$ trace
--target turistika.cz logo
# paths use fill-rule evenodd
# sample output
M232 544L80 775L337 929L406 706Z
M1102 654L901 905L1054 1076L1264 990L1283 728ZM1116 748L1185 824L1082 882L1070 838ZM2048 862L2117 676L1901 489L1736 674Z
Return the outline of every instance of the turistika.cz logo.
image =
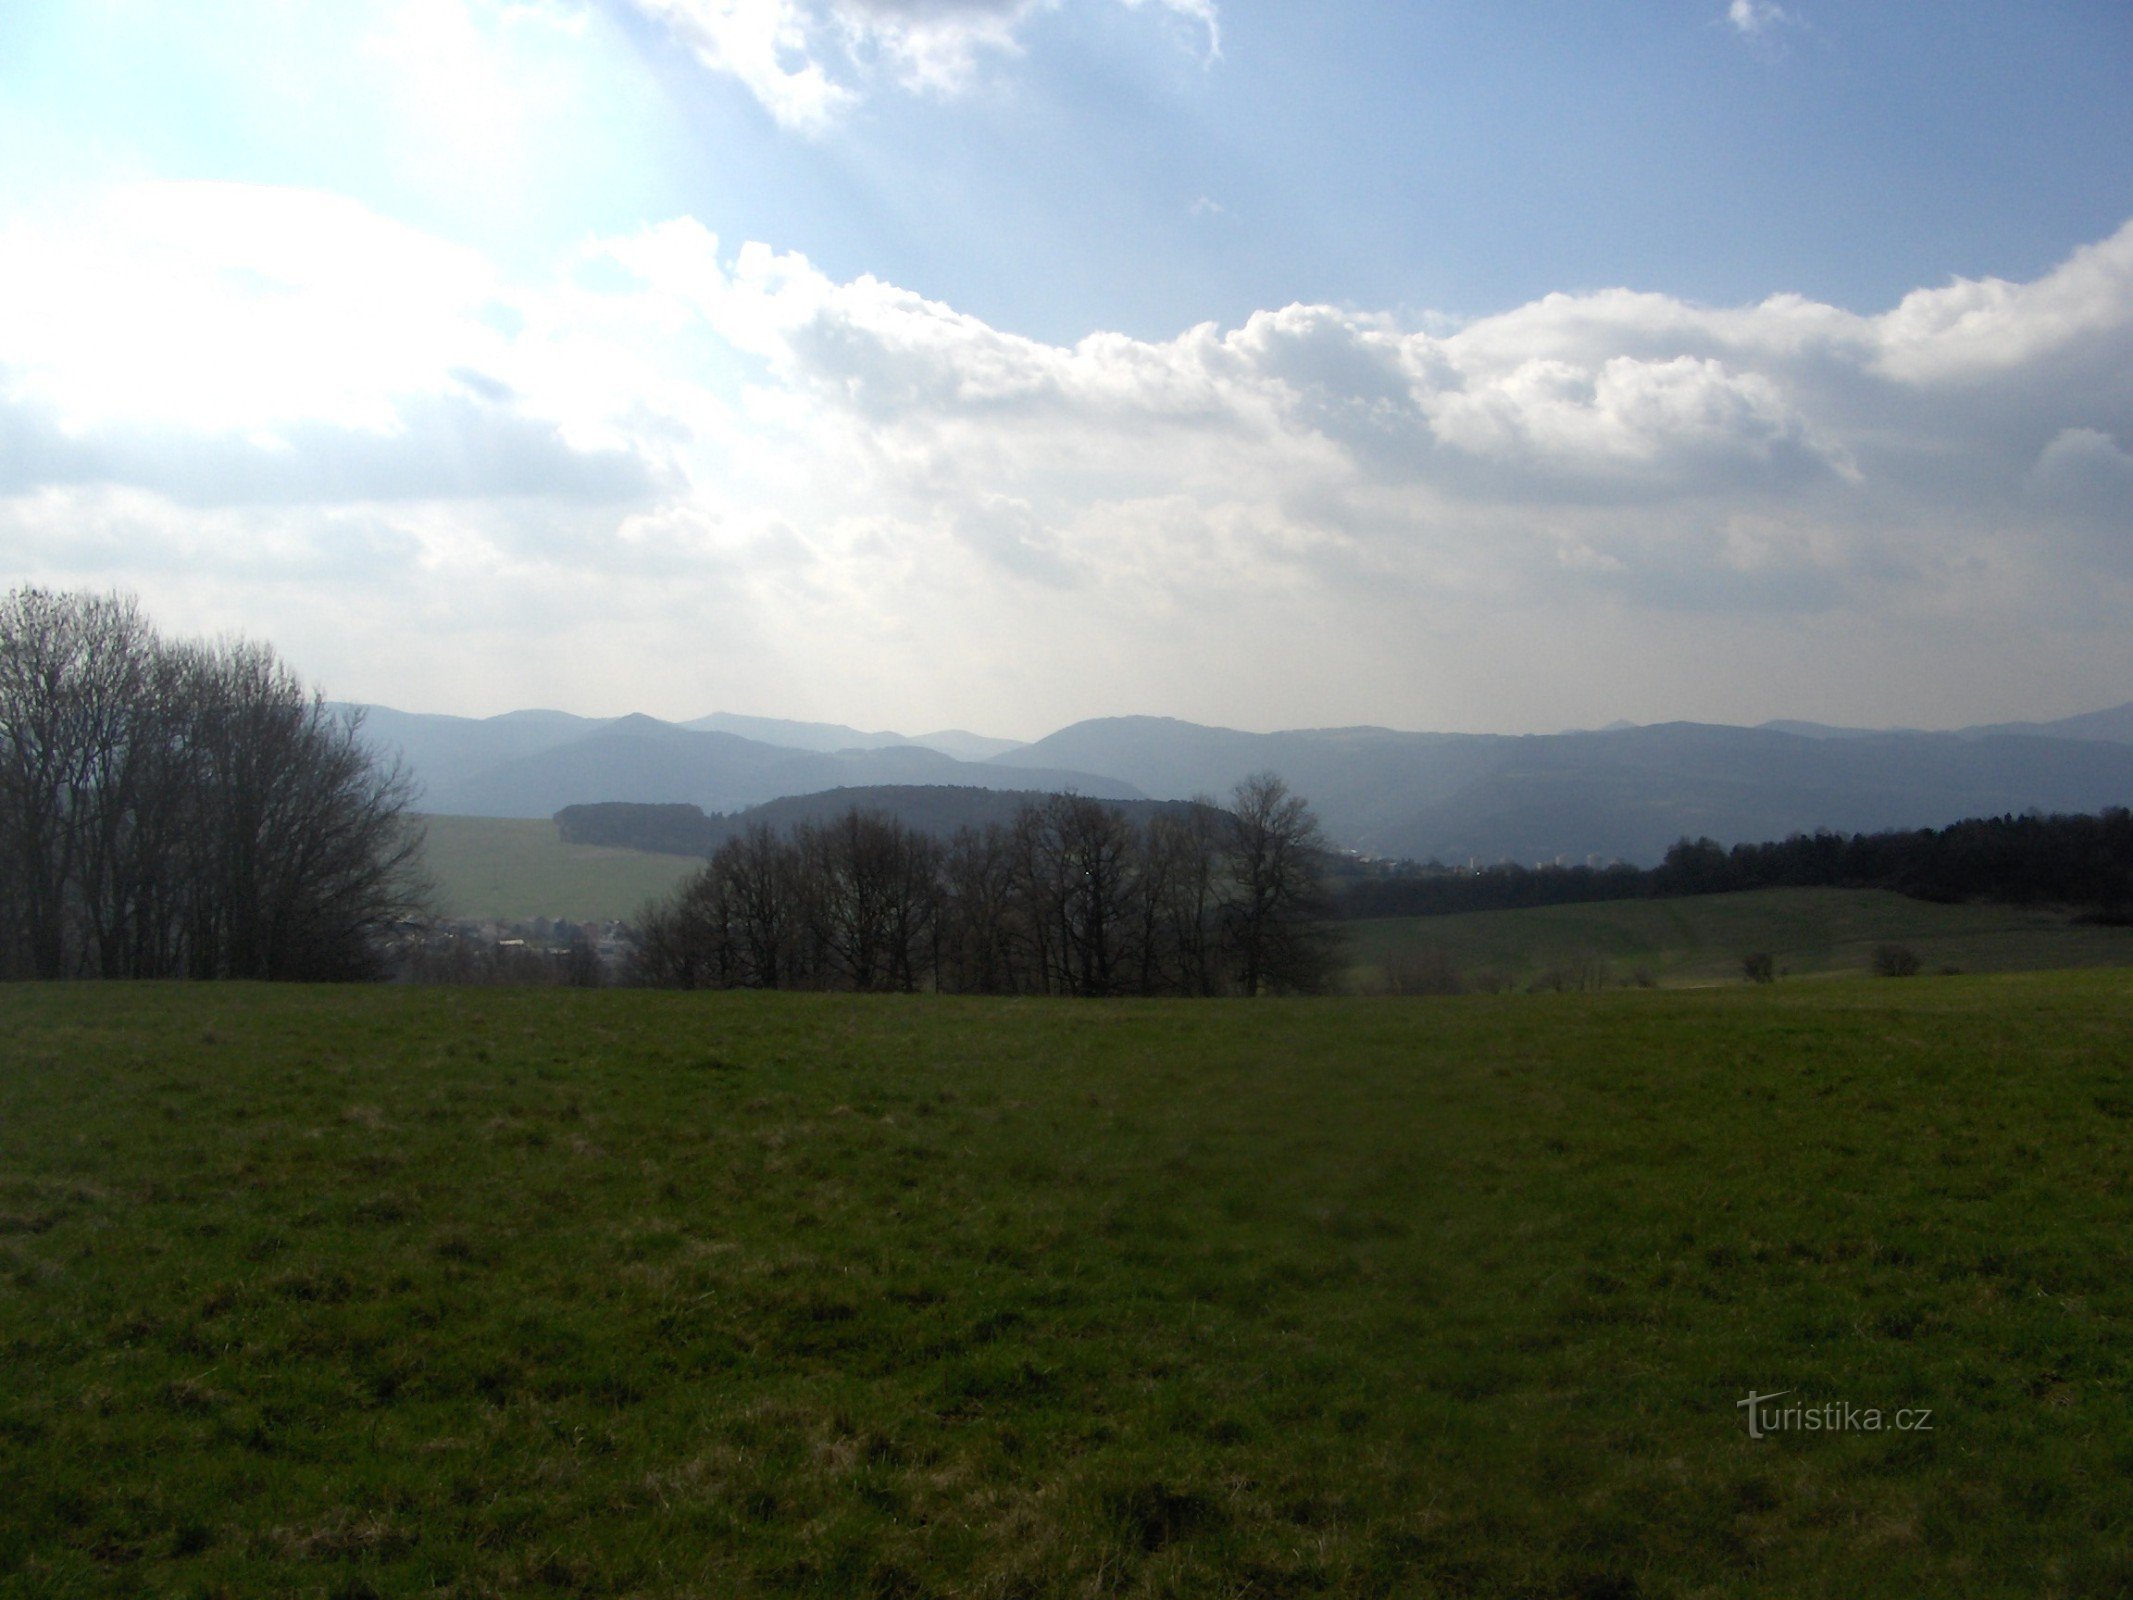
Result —
M1753 1439L1762 1439L1778 1433L1825 1432L1933 1431L1932 1408L1903 1408L1891 1412L1840 1401L1780 1406L1773 1404L1794 1392L1789 1390L1762 1394L1752 1392L1736 1405L1745 1411L1748 1434Z

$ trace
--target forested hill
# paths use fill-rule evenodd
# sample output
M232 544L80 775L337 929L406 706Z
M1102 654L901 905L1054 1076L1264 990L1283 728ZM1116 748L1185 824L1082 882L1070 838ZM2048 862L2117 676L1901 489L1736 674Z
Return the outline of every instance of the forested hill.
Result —
M427 812L475 816L548 818L560 808L603 801L695 805L716 813L841 786L959 785L1008 790L1074 791L1106 799L1140 799L1143 791L1122 780L1086 771L1053 769L1041 763L1014 769L954 757L916 743L832 751L777 745L709 727L680 725L636 715L598 721L542 710L478 719L408 713L361 707L366 740L382 758L404 762Z
M1822 887L1889 890L1920 899L2054 905L2083 910L2091 920L2121 922L2133 919L2133 813L2114 808L2099 815L2007 816L1970 819L1944 828L1845 835L1826 832L1727 848L1710 839L1678 841L1658 868L1499 865L1476 871L1425 870L1407 874L1345 878L1337 885L1336 904L1349 917L1443 914L1625 899L1658 898L1760 889Z
M1097 719L1075 725L987 763L997 769L1044 765L1105 773L1157 798L1221 793L1250 772L1273 771L1312 803L1333 842L1375 854L1454 863L1599 859L1653 865L1681 837L1755 841L1823 830L1851 833L1947 826L1961 818L2025 813L2091 813L2133 802L2133 746L2107 736L2124 726L2115 713L2010 732L1917 733L1824 729L1814 733L1682 723L1536 736L1422 734L1366 727L1256 734L1147 717Z
M429 812L548 818L562 808L606 801L693 805L712 815L825 791L940 790L955 786L1003 791L998 803L973 802L981 819L1013 811L1016 793L1071 791L1111 801L1225 796L1241 779L1272 772L1309 800L1333 844L1378 855L1460 863L1619 860L1654 866L1680 837L1751 841L1825 830L1848 834L1944 826L1961 818L2026 813L2094 813L2133 799L2133 709L2123 707L2060 722L1934 733L1845 729L1803 723L1753 729L1681 723L1536 736L1418 733L1363 727L1252 733L1151 717L1104 718L1074 724L1030 745L972 761L913 744L834 750L778 746L709 726L715 721L797 740L888 739L851 729L728 718L683 727L637 716L597 723L552 712L525 712L479 721L371 710L364 727L382 752L405 758Z
M951 837L959 828L1010 824L1025 806L1048 799L1045 791L981 789L934 785L882 785L839 788L778 799L732 814L707 814L698 806L615 802L568 806L554 814L564 842L636 849L671 854L707 855L725 841L761 824L782 835L801 823L824 823L856 809L888 816L911 830L939 838ZM1143 828L1154 815L1194 809L1190 801L1109 800L1107 806Z

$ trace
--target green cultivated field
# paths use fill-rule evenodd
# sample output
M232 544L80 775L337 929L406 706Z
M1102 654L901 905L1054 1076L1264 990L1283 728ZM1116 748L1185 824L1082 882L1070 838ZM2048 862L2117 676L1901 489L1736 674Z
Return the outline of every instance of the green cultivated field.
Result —
M1438 1001L1070 1003L616 992L92 986L0 991L0 1595L1712 1596L2126 1595L2133 1580L2133 976L2103 972ZM1882 1415L1883 1430L1747 1436L1747 1393ZM1929 1410L1930 1430L1895 1430L1897 1408Z
M1918 953L1924 971L2002 972L2133 964L2133 928L2082 926L2053 910L1986 904L1940 905L1883 891L1811 888L1363 921L1339 925L1349 934L1350 982L1365 989L1380 980L1386 958L1423 946L1437 946L1469 979L1491 973L1522 986L1543 971L1598 956L1617 983L1643 969L1663 985L1742 982L1741 957L1754 951L1771 953L1779 969L1796 977L1864 973L1878 943L1903 943Z
M563 843L553 821L441 816L425 817L427 867L438 885L437 910L448 917L529 920L542 916L582 920L630 918L648 899L663 896L703 864L698 858L652 854L624 849Z

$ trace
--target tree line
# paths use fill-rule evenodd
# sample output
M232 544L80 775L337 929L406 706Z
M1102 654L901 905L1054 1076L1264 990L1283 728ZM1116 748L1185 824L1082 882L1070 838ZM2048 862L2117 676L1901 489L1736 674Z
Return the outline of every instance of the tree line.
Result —
M1469 873L1438 871L1354 881L1341 887L1337 902L1343 916L1425 915L1602 900L1682 896L1778 887L1877 888L1940 902L1981 901L2069 906L2106 921L2133 918L2133 812L2117 807L2095 815L2010 815L1964 820L1942 828L1846 834L1824 831L1728 848L1709 838L1678 841L1657 868L1500 866Z
M826 791L773 798L732 813L706 813L694 804L623 802L584 803L565 806L553 815L564 842L706 857L760 823L784 833L803 823L827 824L852 809L881 812L918 831L944 841L965 825L981 833L990 823L1011 824L1026 805L1048 799L1048 791L979 788L962 785L897 785L845 786ZM1136 827L1146 828L1156 813L1188 811L1195 801L1134 799L1106 802Z
M408 813L412 786L400 766L382 764L363 743L355 714L336 715L264 644L244 640L166 641L132 599L20 587L0 599L0 976L23 977L342 979L377 976L383 969L385 934L421 901L421 835Z
M1082 795L1059 795L1023 803L1010 822L962 828L943 841L864 807L781 831L761 824L724 843L675 895L640 914L635 972L639 981L663 986L842 989L1091 996L1302 993L1325 989L1333 975L1335 946L1324 918L1322 837L1310 807L1276 776L1261 775L1239 784L1227 811L1205 804L1156 812L1140 825L1114 806Z

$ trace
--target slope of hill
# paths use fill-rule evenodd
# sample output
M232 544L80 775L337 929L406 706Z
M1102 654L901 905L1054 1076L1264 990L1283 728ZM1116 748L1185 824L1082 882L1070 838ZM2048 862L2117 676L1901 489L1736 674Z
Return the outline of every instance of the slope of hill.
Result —
M1984 726L1963 730L1974 736L2006 734L2086 740L2133 744L2133 702L2120 706L2041 723L2011 723Z
M983 761L1021 747L1020 742L951 729L913 736L887 731L870 732L840 724L801 721L719 712L678 724L690 730L728 733L775 746L827 753L915 746L930 749L960 761Z
M760 825L782 834L803 823L825 823L855 810L887 815L911 830L944 839L962 829L1011 824L1023 807L1049 799L1051 791L991 790L962 786L883 786L840 787L814 794L781 797L730 815L705 815L698 807L607 802L563 808L554 819L563 839L574 843L702 855ZM1139 827L1159 813L1192 811L1193 802L1119 799L1108 803Z
M1438 1001L1090 1002L383 986L27 985L10 994L0 1052L0 1540L8 1594L1082 1596L2103 1597L2127 1587L2133 1197L2126 1180L2133 989L2119 974L2057 974ZM1877 1425L1749 1438L1739 1400L1750 1386L1822 1415L1871 1409ZM1932 1431L1902 1431L1895 1407L1924 1407Z
M1412 733L1369 727L1293 731L1257 734L1151 716L1086 720L993 760L992 765L1031 768L1060 765L1106 773L1159 798L1225 797L1238 781L1256 772L1273 771L1310 800L1336 843L1375 850L1422 805L1450 798L1491 771L1503 751L1521 741L1500 736Z
M2090 812L2133 799L2133 749L2091 742L2005 736L1974 739L1953 735L1891 734L1820 740L1756 730L1678 724L1607 734L1521 740L1484 778L1423 807L1382 837L1389 852L1451 861L1601 857L1650 864L1679 838L1711 836L1727 843L1775 839L1819 829L1853 832L1943 825L1964 818L2024 811Z
M944 729L911 737L911 742L940 752L960 761L983 762L1022 748L1024 741L989 736L960 729Z
M870 732L844 725L716 712L675 725L692 731L724 733L783 748L829 753L842 750L875 749L911 743L905 736L891 732Z
M978 762L1022 748L1022 740L973 734L959 727L945 727L935 734L872 734L843 723L802 723L779 717L743 717L729 710L716 710L710 715L675 724L701 734L734 734L793 751L882 751L904 747L918 747L953 757L960 762Z
M499 763L521 759L584 737L606 725L608 719L587 718L556 711L528 709L485 718L406 712L373 704L337 707L361 714L363 735L373 748L404 760L425 790L447 791Z
M553 820L426 816L425 864L435 884L434 908L443 917L521 921L543 916L581 921L631 918L647 901L664 896L701 866L701 858L565 841Z
M1964 738L1979 738L2004 735L2133 744L2133 702L2120 706L2049 721L2022 721L1972 725L1954 731ZM1759 725L1763 728L1818 738L1859 739L1898 733L1921 733L1916 729L1865 729L1780 718Z
M2036 810L2088 812L2133 802L2133 706L2075 718L1953 733L1874 732L1800 723L1741 728L1682 723L1525 737L1404 732L1368 727L1253 733L1156 717L1097 718L972 762L911 741L834 749L805 748L639 716L600 721L541 711L480 720L369 710L372 742L405 755L421 783L428 812L544 818L569 805L606 801L694 804L714 813L846 787L967 787L1014 791L1071 789L1105 799L1223 797L1243 776L1273 770L1313 803L1335 843L1376 853L1455 861L1623 859L1649 865L1678 837L1708 835L1727 843L1781 838L1795 832L1942 826L1966 817ZM823 742L900 738L832 725L718 717L701 719Z
M1877 945L1896 942L1914 950L1927 974L1951 967L1967 972L2002 972L2133 965L2133 929L2082 924L2051 908L1986 904L1943 905L1872 889L1790 888L1670 899L1618 901L1420 917L1378 918L1342 924L1349 985L1363 993L1385 986L1389 969L1428 952L1469 986L1526 987L1552 969L1619 985L1641 973L1662 987L1742 984L1742 957L1755 950L1771 954L1777 970L1793 978L1867 974Z
M365 707L366 729L373 746L406 759L420 786L419 805L426 813L546 819L565 806L609 800L695 804L712 811L731 811L778 797L856 785L930 785L1053 790L1070 789L1107 799L1140 799L1137 787L1111 777L1043 766L1013 770L957 759L916 743L833 751L795 749L723 732L687 728L640 715L598 721L551 712L515 713L488 719L429 716Z
M2016 735L1780 731L1681 723L1595 732L1517 737L1412 733L1363 728L1255 734L1151 718L1118 718L1079 723L998 759L992 765L1063 763L1116 775L1157 796L1221 795L1250 771L1273 770L1312 802L1336 842L1378 853L1457 861L1617 858L1650 865L1676 838L1709 834L1727 843L1771 839L1820 828L1859 830L1943 825L1966 817L2028 810L2088 812L2133 802L2133 747L2093 740Z

